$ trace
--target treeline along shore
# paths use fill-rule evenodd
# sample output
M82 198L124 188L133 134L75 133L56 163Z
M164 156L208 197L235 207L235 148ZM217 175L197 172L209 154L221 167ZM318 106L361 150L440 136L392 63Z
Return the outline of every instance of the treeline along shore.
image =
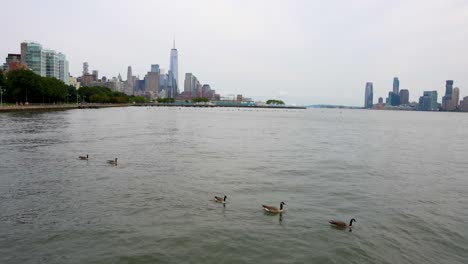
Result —
M291 106L287 106L281 101L269 100L266 105L244 104L240 102L231 101L211 102L206 98L202 97L190 100L177 101L173 98L157 98L155 102L151 102L146 98L142 96L130 96L124 93L112 91L106 87L81 87L77 90L74 86L68 85L57 79L50 77L42 77L29 70L20 69L10 71L6 74L0 73L0 85L1 99L0 112L27 111L62 110L81 108L94 108L115 107L138 106L157 106L180 107L232 107L255 108L296 109L305 109L305 107Z

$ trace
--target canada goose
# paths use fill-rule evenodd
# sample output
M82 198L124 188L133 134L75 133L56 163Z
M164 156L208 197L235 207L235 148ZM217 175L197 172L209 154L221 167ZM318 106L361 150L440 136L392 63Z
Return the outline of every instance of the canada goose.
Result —
M226 200L227 196L225 195L224 197L214 196L214 201L220 203L224 203L222 204L226 203Z
M117 158L114 159L116 160L109 160L106 162L113 165L117 165Z
M79 159L82 160L88 160L89 156L88 154L85 156L79 156Z
M286 204L283 202L280 203L280 208L279 208L272 206L262 205L264 210L267 212L272 213L280 213L284 211L283 206Z
M349 225L342 221L330 220L329 223L333 226L337 227L338 228L351 228L354 221L355 222L357 221L353 218L352 218L349 223Z

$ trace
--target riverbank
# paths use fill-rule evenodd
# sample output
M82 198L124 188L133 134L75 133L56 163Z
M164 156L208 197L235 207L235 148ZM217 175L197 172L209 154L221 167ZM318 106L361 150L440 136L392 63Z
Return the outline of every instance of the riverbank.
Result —
M78 104L65 104L43 105L5 105L0 108L0 112L10 112L33 111L57 111L75 109L95 109L113 107L126 107L130 106L141 107L223 107L246 108L254 108L287 109L306 109L306 107L298 106L279 106L275 105L273 106L237 105L226 105L204 104L197 104L179 103L169 104L147 103L142 104Z
M10 112L33 111L57 111L75 109L99 108L116 107L126 107L131 104L73 104L52 104L50 105L5 105L0 108L0 112Z

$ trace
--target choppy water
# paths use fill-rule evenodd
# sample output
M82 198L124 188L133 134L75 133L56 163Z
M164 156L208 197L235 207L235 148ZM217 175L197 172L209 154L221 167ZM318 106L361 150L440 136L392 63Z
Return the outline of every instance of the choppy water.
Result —
M1 113L0 121L0 263L320 263L468 263L468 118L467 114L346 110L286 110L167 108L129 108L29 113ZM352 232L331 228L326 221L335 218L348 221L352 217L358 219ZM267 215L261 211L261 204L278 205L282 201L287 203L282 217ZM213 195L228 195L226 207L209 201ZM106 164L107 159L119 158L118 167ZM90 154L90 161L77 160L78 155Z

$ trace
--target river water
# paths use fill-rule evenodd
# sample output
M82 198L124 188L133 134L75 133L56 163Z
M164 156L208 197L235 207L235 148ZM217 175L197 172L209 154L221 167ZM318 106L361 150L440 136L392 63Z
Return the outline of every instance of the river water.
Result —
M222 108L162 108L129 107L45 112L0 114L0 263L326 263L468 263L468 114L441 113L323 109L283 110ZM357 219L351 232L330 227L327 221L333 219L349 221L350 217ZM287 204L281 216L264 214L261 204L278 206L282 200ZM228 195L226 206L210 201L213 195ZM116 157L119 161L116 167L105 162ZM78 154L90 156L88 161L78 160Z

